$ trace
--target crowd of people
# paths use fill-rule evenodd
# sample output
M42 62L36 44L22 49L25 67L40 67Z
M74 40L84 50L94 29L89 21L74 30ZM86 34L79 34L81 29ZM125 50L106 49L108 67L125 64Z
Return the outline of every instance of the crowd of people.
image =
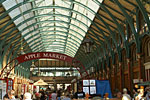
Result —
M131 92L126 88L123 89L123 92L118 91L118 93L117 91L114 97L118 99L116 100L150 100L150 87L149 86L145 88L143 87L139 89L135 88L134 88L132 92L133 92L133 95L131 95Z
M109 99L114 100L112 99L117 100L150 100L150 87L145 87L147 88L133 89L133 93L132 97L131 95L127 88L124 88L122 92L118 91L113 95L113 98L109 98L108 96L110 95L107 93L105 93L102 97L100 94L96 94L92 95L86 94L81 90L83 89L78 89L78 92L74 93L74 95L71 95L71 93L62 91L60 90L56 92L55 90L51 91L45 91L43 90L38 92L36 91L32 92L34 93L32 94L28 92L25 93L19 97L16 95L15 97L15 91L13 90L9 90L7 94L3 97L3 100L70 100L74 98L75 99L79 99L84 98L84 99L88 98L89 100L89 98L93 100L107 100Z
M36 91L32 92L34 93L32 94L28 92L25 93L21 95L20 96L19 98L16 94L15 96L15 91L13 90L9 90L5 96L4 94L3 100L71 100L70 95L69 93L65 94L61 94L61 92L59 91L57 91L57 94L55 90L53 91L45 91L43 90L38 92Z
M9 90L7 94L3 97L3 100L33 100L31 99L32 97L31 93L26 92L23 96L23 98L19 98L16 96L15 95L15 91L13 90Z

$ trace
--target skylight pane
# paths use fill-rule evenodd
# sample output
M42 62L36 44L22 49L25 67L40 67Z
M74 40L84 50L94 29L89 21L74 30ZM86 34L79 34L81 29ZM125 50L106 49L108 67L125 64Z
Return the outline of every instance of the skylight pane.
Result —
M73 56L77 51L88 29L86 26L90 27L91 23L95 16L95 14L99 8L99 5L97 4L92 0L74 0L88 7L94 11L95 13L92 12L80 5L71 0L35 0L35 6L34 3L29 3L22 5L22 6L15 9L11 12L9 14L11 18L13 18L23 12L33 8L40 7L49 6L49 7L53 6L57 6L56 8L46 9L42 9L27 13L15 20L14 23L17 25L23 21L28 19L34 16L42 16L40 17L34 17L36 18L20 25L18 29L21 31L23 29L34 23L38 24L31 27L26 30L21 32L22 35L26 35L25 40L30 39L27 41L30 45L28 46L35 45L30 48L37 51L41 49L42 51L43 49L42 48L43 44L46 50L46 51L57 52L65 52L63 51L65 47L63 46L66 42L66 54ZM12 7L18 3L22 2L24 0L6 0L3 4L6 10L7 10ZM77 14L73 11L71 9L81 13L81 15ZM74 46L75 50L73 51L72 52L70 48ZM34 32L31 33L30 32L37 29L38 27L38 30ZM34 42L30 42L36 38L38 38ZM91 21L90 21L85 17L83 16L87 16ZM34 38L28 39L33 36L34 34ZM104 0L99 0L97 1L101 2ZM30 33L31 34L27 35L26 34L28 33ZM67 8L68 9L63 9L63 8ZM42 44L41 40L42 41L44 42ZM41 38L40 36L39 34L41 34ZM81 21L82 23L78 22ZM37 45L41 44L40 45L40 46ZM74 6L71 5L73 4ZM37 48L32 48L35 47Z
M11 8L16 5L16 0L5 0L7 1L3 2L3 4L6 10L10 9Z
M99 5L98 5L94 2L92 0L88 0L88 7L92 9L93 11L97 12L99 8ZM101 1L103 0L99 0Z
M56 16L55 19L58 20L68 22L68 18L66 17Z
M69 13L69 11L64 9L59 9L61 8L57 9L56 8L56 12L58 12L60 14L68 15Z
M56 26L68 27L68 24L67 23L63 23L59 22L55 24L57 25Z

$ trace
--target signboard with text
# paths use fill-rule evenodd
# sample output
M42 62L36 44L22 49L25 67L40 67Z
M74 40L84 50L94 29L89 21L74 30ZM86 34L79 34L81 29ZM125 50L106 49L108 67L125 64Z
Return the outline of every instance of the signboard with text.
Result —
M50 59L56 59L65 61L72 62L73 58L64 54L57 53L53 52L38 52L34 53L30 53L23 55L22 55L15 59L19 60L17 61L20 63L31 60L43 58Z

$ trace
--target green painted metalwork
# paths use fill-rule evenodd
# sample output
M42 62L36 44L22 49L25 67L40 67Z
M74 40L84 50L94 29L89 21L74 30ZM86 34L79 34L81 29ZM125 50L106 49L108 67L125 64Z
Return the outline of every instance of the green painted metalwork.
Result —
M17 6L13 8L19 7ZM20 5L21 7L21 2ZM79 2L78 1L78 3L79 3ZM24 2L24 4L25 4L25 3ZM18 3L18 5L19 5L19 4ZM86 6L85 5L85 7L86 7Z
M104 28L107 28L105 26L100 23L96 22L94 22ZM117 29L113 26L109 24L108 23L109 26L116 30ZM104 31L106 30L103 30L105 33L109 34L111 33Z
M20 25L19 23L18 27Z
M122 30L122 29L120 25L114 17L113 14L111 14L109 10L106 8L104 8L106 7L99 2L99 1L95 0L98 4L99 3L99 4L109 15L114 21L114 22L117 26L117 28L120 34L121 35L124 42L123 41L124 45L125 49L126 47L127 53L128 54L129 54L128 50L129 52L128 48L129 49L127 45L128 45L127 42L124 41L126 41L124 33ZM120 50L117 45L116 46L118 52L119 54ZM119 61L121 61L121 55L119 55ZM115 44L117 44L116 42Z
M57 31L50 30L46 30L48 31L42 31L39 33L45 33L49 32L49 33L53 32L51 33L56 32L64 33L66 35L54 34L43 34L42 37L53 36L54 35L59 36L66 37L67 33L68 32L61 31L55 30ZM71 40L73 40L79 44L81 44L79 42L73 39ZM80 40L79 37L78 40ZM73 34L73 36L74 36L74 35ZM77 38L77 37L76 36L76 38ZM56 37L56 39L57 39L57 38Z
M139 25L140 27L139 23L139 19L140 21L139 16L139 9L136 9L136 22L137 32L139 35L140 30L140 28Z
M115 39L114 35L112 31L104 20L99 16L98 17L104 24L107 28L109 30L110 34L111 35L117 49L117 43ZM101 3L100 4L102 7ZM105 7L104 9L106 10ZM108 42L108 44L109 44L109 43ZM118 49L117 50L118 52ZM110 50L110 52L111 52L111 51Z
M111 48L111 47L108 41L108 37L106 37L106 36L103 31L104 30L102 30L99 28L100 33L104 36L104 38L106 41L107 46L110 52ZM106 52L106 49L105 50Z
M90 57L87 57L87 58L90 58ZM83 54L85 54L83 53ZM93 32L94 33L94 32ZM92 39L92 38L91 39ZM85 56L85 55L84 55ZM80 56L81 57L81 56ZM90 61L90 60L89 61Z
M70 51L75 52L75 49L78 49L72 45L70 44L72 43L69 43L70 47L69 45ZM61 41L56 41L56 43L58 42L58 43L62 42L60 43L66 43ZM59 46L60 46L60 45L61 44L54 44ZM48 46L47 45L49 46L50 45L48 44L44 46ZM66 45L61 45L61 46L65 46ZM60 47L58 48L62 48L64 47ZM70 42L71 42L71 41L70 40ZM56 47L56 46L55 45L55 47ZM52 48L51 47L51 49L52 49Z
M24 15L31 12L32 11L34 11L42 9L50 9L54 8L68 10L68 11L71 9L68 8L56 6L49 6L51 7L47 6L42 6L44 7L41 7L30 9L24 12L23 11L23 16ZM82 16L88 20L88 21L92 22L90 19L83 14L77 11L73 10L71 11ZM12 19L9 23L11 23L22 15L22 14L20 14L18 15ZM1 19L5 17L4 14L0 17L0 19ZM9 11L8 9L5 13L5 14L8 13L9 13ZM53 15L48 15L51 16L55 16ZM7 27L3 27L4 29Z
M115 24L116 24L118 28L117 28L119 32L123 39L124 42L125 40L124 32L120 29L122 29L119 24L117 20L115 18L111 12L110 14L110 11L103 5L97 0L94 0L99 3L99 4L106 12L106 14L107 12L112 19L113 19ZM116 45L118 44L116 43L115 43Z
M87 63L85 62L90 62L91 60L89 59L91 59L90 55L84 53L86 52L82 49L82 51L80 46L80 51L81 53L77 56L81 56L80 57L76 57L74 58L80 59L81 62L86 64L84 65L86 68L87 64L86 66ZM90 39L92 39L91 36ZM86 59L85 60L85 58L86 58Z
M70 16L69 20L69 24L68 28L70 28L71 20L70 18L74 15L73 14L72 12L69 12L69 18ZM65 42L64 53L66 50L66 46L68 38L68 34L67 33L66 44ZM75 3L71 2L70 10L71 8L73 11L74 5L74 4ZM69 33L69 30L66 32Z
M138 6L136 5L130 1L128 0L125 1L132 5L136 7Z
M98 38L99 39L99 38ZM100 40L99 40L100 41Z
M98 17L98 19L103 20L99 15L96 14L95 12L91 10L90 8L87 8L90 9L89 11L91 11L96 14L96 16ZM105 22L103 22L104 24L106 25L107 29L110 31L110 33L113 33L111 32L109 27L108 28L106 24L108 23L105 24ZM86 8L86 6L82 4L82 6L84 6ZM114 41L115 44L115 41ZM102 5L101 6L102 6ZM112 35L113 36L113 35ZM113 38L113 37L112 38Z
M2 19L6 17L9 13L20 6L22 6L22 4L30 3L36 0L26 0L23 2L21 2L16 5L15 5L6 11L5 12L5 13L0 16L0 19ZM7 0L1 0L0 3L1 4L5 1Z
M21 16L17 16L12 20L8 23L8 24L3 27L4 30L11 22L14 22L12 21L19 17ZM1 30L0 30L1 33L3 31ZM26 12L28 12L27 10ZM75 26L75 25L74 24L74 26Z
M84 53L86 52L82 49L82 51L80 47L80 51L81 53L77 56L81 56L80 57L76 57L74 58L81 59L79 60L86 65L84 65L86 68L87 64L91 61L91 59L90 55ZM86 58L88 59L85 59Z
M85 66L88 66L86 67L87 70L89 68L89 65L91 67L91 64L89 63L91 60L88 60L86 61L86 65ZM80 51L81 53L77 52L79 57L82 57L82 55L81 54L84 54L84 51L81 52L81 50ZM86 55L83 55L84 57L83 57L83 60L84 58L92 58L88 55L88 57ZM99 47L97 46L97 48L101 48L101 47ZM100 53L101 56L103 55ZM90 38L93 39L89 36ZM104 48L102 48L103 50ZM103 45L102 46L103 46ZM93 51L94 52L94 51ZM105 52L104 52L105 53ZM105 54L104 55L105 55ZM85 57L86 56L86 57Z
M60 40L66 40L61 38L56 38ZM72 44L77 45L78 45L71 41L68 41L71 42ZM46 43L47 41L44 42L44 41L43 41L43 43ZM48 38L48 39L53 39L53 38ZM61 41L59 41L60 43ZM58 41L55 41L58 42ZM43 40L44 40L44 39ZM45 39L46 40L46 39Z
M101 44L102 46L103 52L104 50L104 56L106 53L106 48L104 48L104 43L100 40L94 32L95 37L97 37L97 38ZM93 38L91 37L89 38L93 40ZM93 54L92 52L91 56ZM89 58L91 58L90 55ZM88 60L87 64L89 62ZM101 31L99 28L98 29ZM93 31L92 29L91 31ZM98 46L97 45L97 47L98 47Z
M101 16L113 23L115 23L110 19L101 14L98 14ZM122 23L126 23L124 21L114 16L114 18L121 22ZM101 9L104 13L106 11L102 9Z
M137 48L137 52L140 52L140 42L139 44L140 40L139 42L139 37L136 31L134 26L133 21L129 15L128 14L120 3L116 0L114 0L115 2L123 13L127 20L130 26L131 30L135 37L136 44Z
M140 0L136 0L137 3L139 8L143 15L145 21L146 21L148 27L149 33L150 31L150 20L148 16L148 12L147 14L146 11L143 5Z
M7 53L8 53L8 54L7 58L6 63L8 63L10 58L12 55L11 55L13 51L13 49L11 49L8 51L7 51L10 46L10 43L9 45L8 43L9 47L8 45L5 49L6 49L6 52L4 51L5 52L2 56L2 59L1 60L3 61L5 55L4 54ZM17 43L12 46L14 47L18 44ZM19 49L20 49L20 46L16 47Z
M11 54L12 53L14 48L11 48L9 51L7 58L7 62L6 60L7 64L10 58ZM14 52L13 57L12 55L13 58L12 59L16 58L17 57L16 53L17 55L17 52ZM11 43L11 41L5 48L6 50L10 47ZM20 44L15 51L18 51L20 50L21 44ZM3 61L4 55L5 57L5 53L1 56L3 56L1 60ZM13 46L15 47L17 45L17 41ZM38 39L38 37L34 39L34 40ZM25 43L23 40L23 45ZM29 44L31 42L30 40ZM31 38L34 36L30 37ZM18 39L18 41L19 41L19 40ZM27 46L27 45L26 44L26 46ZM25 46L25 48L26 48L26 47Z
M104 6L111 9L122 16L124 16L124 15L115 9L110 6L111 5L103 4ZM98 5L100 4L98 3L97 3Z
M24 30L29 28L35 25L33 25L33 24L29 26L22 30L24 31ZM17 28L15 27L16 28L12 30L14 30ZM20 25L19 23L18 26ZM37 24L36 22L35 24ZM27 33L26 35L28 35ZM13 38L15 38L14 36ZM45 22L45 21L44 20L44 22ZM49 22L50 22L50 21L49 20ZM21 22L21 24L22 24L22 23ZM75 26L75 25L74 24L74 26ZM11 34L11 31L10 32ZM19 33L19 32L18 31L18 33ZM17 34L16 35L17 37ZM74 35L74 37L75 37L75 36ZM11 42L10 41L10 43L11 43Z
M110 33L111 37L112 35L112 39L114 42L116 47L117 47L117 43L114 36L113 32L104 20L100 17L99 16L100 19L104 24Z

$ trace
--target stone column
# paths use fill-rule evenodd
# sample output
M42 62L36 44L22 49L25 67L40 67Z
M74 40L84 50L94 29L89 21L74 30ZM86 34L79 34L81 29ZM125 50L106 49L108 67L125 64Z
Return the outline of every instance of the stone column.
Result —
M144 76L144 71L142 67L141 58L141 54L139 52L137 55L138 61L139 73L139 79L143 79L144 78L143 74Z
M110 80L108 79L110 79L109 76L109 69L107 65L107 72L106 79Z
M115 65L113 65L113 76L114 78L112 79L116 80L116 76ZM116 83L115 81L114 90L116 87Z
M122 79L123 81L122 76L122 62L119 62L120 75L120 91L122 91Z
M106 78L105 75L106 77L105 73L105 70L103 68L103 80L107 79Z
M133 82L131 75L131 63L129 58L127 58L128 71L128 81L129 85L128 86L130 87L128 87L131 92L132 92L132 86L133 88L132 84L132 80Z
M100 70L99 73L99 80L102 80L102 74L101 76L102 72Z

